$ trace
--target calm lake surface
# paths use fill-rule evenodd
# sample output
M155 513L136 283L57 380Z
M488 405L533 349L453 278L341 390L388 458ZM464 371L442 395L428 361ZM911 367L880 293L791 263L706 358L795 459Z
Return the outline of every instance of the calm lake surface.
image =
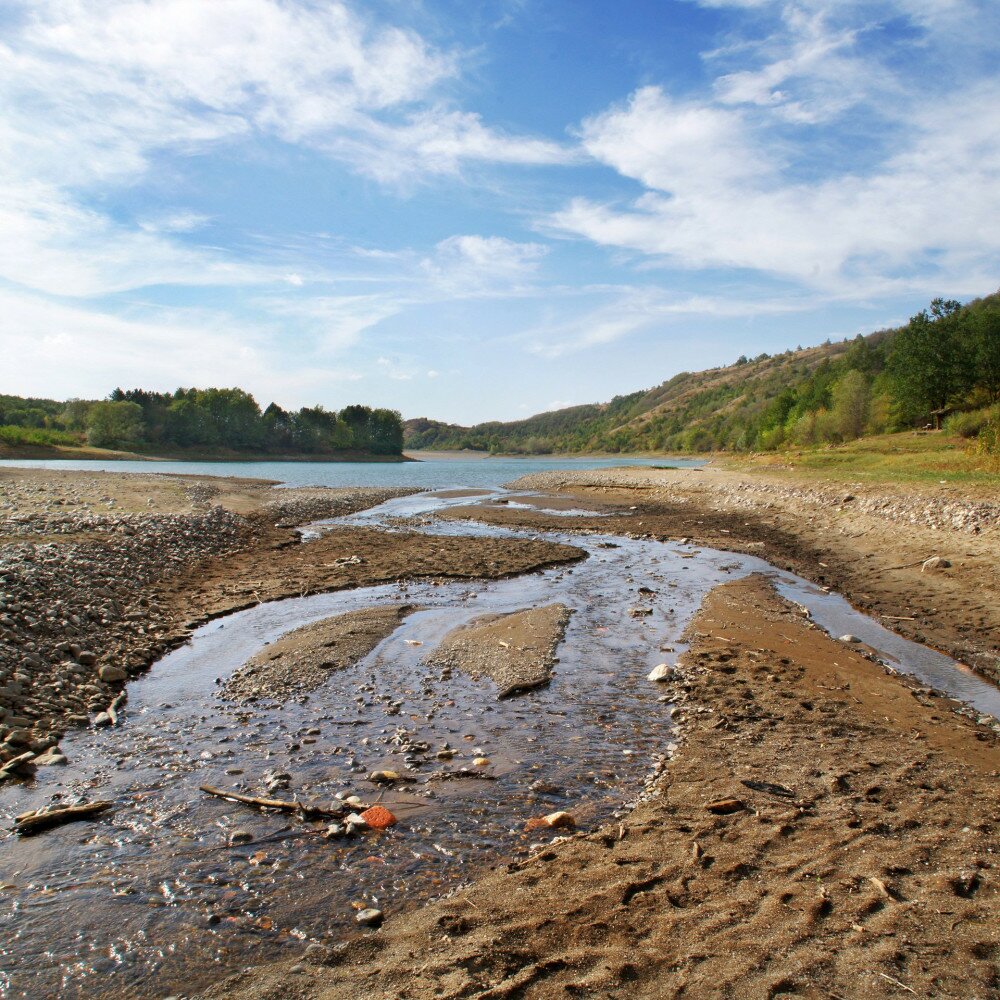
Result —
M398 463L336 462L226 462L29 460L1 460L0 466L117 472L162 473L246 477L276 480L288 486L410 486L422 489L461 487L495 488L527 474L555 470L574 470L629 466L668 466L689 468L703 465L705 460L668 457L646 458L616 457L537 457L515 458L461 457L429 457L424 454L419 461Z

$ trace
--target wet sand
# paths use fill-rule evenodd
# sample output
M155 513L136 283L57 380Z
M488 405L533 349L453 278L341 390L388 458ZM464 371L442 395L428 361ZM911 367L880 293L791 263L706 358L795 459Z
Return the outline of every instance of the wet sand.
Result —
M573 530L611 531L663 540L691 539L694 543L757 555L845 596L853 606L877 618L904 637L938 649L1000 683L1000 488L991 492L979 487L972 496L948 486L922 486L918 489L825 486L707 468L696 470L621 469L544 473L522 478L512 487L555 492L564 502L613 516L571 519ZM564 529L568 519L485 502L468 509L454 508L442 516L459 519L472 516L492 524ZM951 565L923 569L924 561L937 555Z
M499 698L509 697L549 683L557 649L564 635L570 612L560 603L499 616L483 616L450 632L427 659L428 664L438 667L460 669L474 677L486 676L496 684Z
M505 864L450 898L387 922L381 930L335 948L316 948L301 962L253 970L230 978L204 994L216 1000L399 998L520 997L801 997L996 996L1000 939L996 779L1000 762L998 742L942 703L814 629L758 576L714 590L691 627L676 689L683 741L645 801L624 820L593 833L557 836L530 860Z
M330 670L342 670L359 662L398 627L402 620L414 609L408 605L395 605L387 607L366 608L325 619L292 631L269 645L230 676L222 688L223 697L241 703L265 700L280 703L314 690L328 679Z

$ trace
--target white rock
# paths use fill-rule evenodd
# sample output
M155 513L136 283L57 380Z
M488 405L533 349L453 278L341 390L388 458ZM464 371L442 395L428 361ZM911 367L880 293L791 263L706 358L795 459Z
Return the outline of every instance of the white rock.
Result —
M675 671L673 667L665 663L661 663L654 668L648 675L647 679L656 682L661 682L670 680L673 678Z

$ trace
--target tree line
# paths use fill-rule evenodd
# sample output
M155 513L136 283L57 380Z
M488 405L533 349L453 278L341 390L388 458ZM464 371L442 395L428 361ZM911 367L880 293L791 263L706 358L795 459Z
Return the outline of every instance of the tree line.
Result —
M397 411L354 404L335 412L318 405L289 412L273 402L263 411L252 395L239 388L178 389L170 393L117 388L103 401L71 400L65 403L0 395L0 426L31 432L20 436L24 443L80 444L84 440L94 447L181 450L220 450L249 453L323 455L350 453L400 455L403 447L402 419Z
M731 367L696 373L683 372L652 390L617 397L608 404L574 407L510 423L489 423L466 428L423 420L407 422L407 447L466 448L506 453L767 451L784 447L842 442L870 434L941 425L963 436L995 441L1000 431L1000 300L1000 293L962 305L954 300L936 299L901 328L884 330L843 343L748 358L743 354Z

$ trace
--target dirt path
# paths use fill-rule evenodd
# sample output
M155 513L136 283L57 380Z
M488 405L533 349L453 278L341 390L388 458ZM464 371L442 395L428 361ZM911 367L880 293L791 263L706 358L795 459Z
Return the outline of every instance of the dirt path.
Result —
M528 862L502 867L445 901L387 922L382 930L330 951L317 946L304 961L233 976L205 994L226 1000L390 998L739 997L992 997L1000 991L1000 888L997 880L998 740L809 626L756 577L713 591L690 630L691 649L683 658L676 692L683 701L683 742L656 785L656 793L621 824L590 834L557 838Z

